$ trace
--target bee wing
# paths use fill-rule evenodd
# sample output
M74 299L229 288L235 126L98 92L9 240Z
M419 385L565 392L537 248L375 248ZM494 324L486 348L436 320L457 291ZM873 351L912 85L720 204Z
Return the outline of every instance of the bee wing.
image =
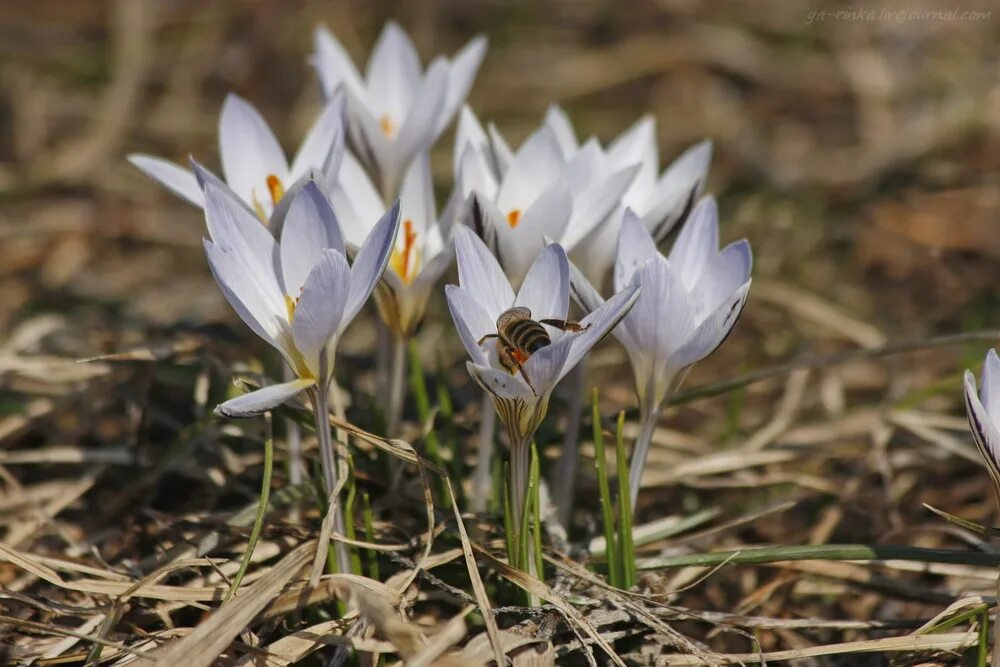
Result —
M497 320L497 330L502 336L508 327L517 322L531 319L532 314L529 308L522 306L511 308L501 313Z

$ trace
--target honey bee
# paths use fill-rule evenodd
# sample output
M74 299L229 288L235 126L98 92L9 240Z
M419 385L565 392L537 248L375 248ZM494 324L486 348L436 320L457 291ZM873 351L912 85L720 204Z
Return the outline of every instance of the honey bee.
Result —
M522 306L511 308L501 313L497 320L497 333L486 334L478 342L481 346L484 341L493 338L497 339L497 351L500 362L512 375L519 370L534 394L538 394L522 366L534 352L551 344L551 339L543 324L570 332L579 332L587 329L591 325L584 326L576 322L562 319L551 319L533 320L531 310Z

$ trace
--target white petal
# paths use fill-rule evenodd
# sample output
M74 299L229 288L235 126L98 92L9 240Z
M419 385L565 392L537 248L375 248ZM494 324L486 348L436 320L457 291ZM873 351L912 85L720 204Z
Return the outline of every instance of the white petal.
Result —
M668 257L677 275L681 277L689 291L701 277L702 273L713 257L718 253L719 242L718 212L714 198L708 195L698 203L681 230Z
M361 165L350 152L345 152L338 177L331 195L331 200L347 242L357 246L361 245L376 222L384 212L384 206L381 197Z
M564 167L564 162L559 147L551 130L543 126L528 138L515 155L513 162L504 176L496 198L498 206L504 211L518 209L522 211L559 179Z
M494 369L490 367L467 362L466 366L470 374L483 389L493 395L503 399L516 400L531 402L537 400L537 396L519 375L511 375L505 371Z
M215 413L221 416L230 417L245 417L257 415L272 410L288 401L316 383L312 379L297 379L286 383L271 385L225 402L216 407Z
M196 206L204 207L204 196L197 179L193 173L170 161L143 154L132 154L127 157L130 162L148 176L162 185L176 195Z
M379 112L385 114L398 126L409 113L414 102L414 94L421 77L421 67L419 57L410 38L396 22L388 20L375 44L367 66L366 77L371 103L377 106Z
M571 249L593 230L596 226L605 222L608 216L615 212L621 202L622 196L633 180L638 170L638 165L632 165L616 172L606 179L593 184L573 200L573 215L564 240L566 247Z
M400 192L401 214L404 220L411 220L419 231L424 231L436 218L434 196L429 155L425 152L416 156L408 169Z
M1000 465L1000 432L992 415L987 410L976 391L975 378L973 374L967 370L964 376L964 385L967 414L973 436L987 462L991 474L997 481L997 470Z
M291 352L286 347L287 341L281 321L286 317L286 313L278 312L273 297L262 291L261 286L247 275L246 270L232 255L206 239L203 244L210 270L224 296L244 323L258 336L287 355Z
M523 373L518 373L538 397L550 394L564 374L562 370L566 364L574 344L572 337L581 334L568 334L561 339L533 353L523 365Z
M514 160L514 153L495 125L491 122L487 128L492 158L492 163L498 178L502 178L506 174Z
M414 94L413 106L402 125L393 143L397 156L398 164L397 168L401 170L405 168L417 153L429 149L439 136L438 124L448 90L448 80L449 72L447 62L440 58L432 63L419 87Z
M487 157L481 149L477 149L473 144L469 143L464 148L456 175L456 187L460 192L463 198L469 197L471 193L476 192L480 193L492 202L496 196L498 185L494 171L490 166Z
M576 152L578 145L572 124L569 119L565 111L557 105L551 105L546 112L543 123L552 130L564 157L568 157L572 155Z
M623 216L617 244L617 255L614 272L614 286L615 290L621 290L630 282L635 271L648 261L659 254L654 241L644 223L631 210L626 209Z
M749 244L745 239L729 245L711 259L705 268L700 279L689 294L694 308L695 321L700 321L709 313L713 311L750 279L752 256Z
M568 340L571 346L568 354L558 376L557 381L563 377L582 360L584 356L607 336L631 310L641 296L640 286L631 286L614 295L598 308L583 319L580 324L587 328L580 332L567 334L563 340Z
M267 182L269 176L276 176L284 185L288 184L288 168L285 156L272 131L256 109L237 95L229 93L223 106L219 124L219 137L221 158L226 181L241 198L253 206L255 201L269 211L272 204Z
M569 291L569 263L564 249L559 244L550 244L544 248L529 270L517 295L515 305L528 307L531 311L533 319L565 319L568 311Z
M487 358L483 348L479 343L483 336L496 332L496 323L483 308L478 298L467 290L455 285L447 285L445 289L446 298L453 321L461 339L469 355L476 364L487 365ZM483 346L495 344L495 340L491 339L484 342Z
M350 268L344 255L332 248L324 251L303 284L292 324L292 329L296 346L311 372L317 376L320 372L320 353L326 350L338 333L350 287ZM333 363L332 357L327 367L332 373Z
M663 372L666 363L678 348L688 340L695 328L684 287L667 260L660 255L656 255L637 271L633 280L642 287L642 292L635 306L623 323L628 335L642 352L655 361L658 372Z
M982 379L981 396L983 405L994 424L1000 422L1000 360L995 349L991 349L987 354L982 370Z
M471 40L452 58L449 75L448 89L443 109L440 116L437 130L439 134L450 122L459 106L463 104L468 95L472 85L486 52L487 42L486 38L482 36L476 36Z
M489 142L482 126L472 110L468 105L463 105L460 112L456 130L453 154L453 173L456 179L462 170L462 163L467 146L471 145L475 151L480 152L489 150Z
M338 172L344 149L344 118L346 99L342 92L327 104L303 141L293 161L290 171L290 180L297 180L311 168L317 169L326 174L334 175Z
M497 233L498 255L504 268L514 284L520 284L532 263L545 246L545 239L562 239L572 213L572 197L564 185L559 184L544 193L522 214L516 228L502 222L498 225Z
M488 317L493 321L501 313L512 306L515 298L511 286L496 260L485 245L472 230L464 226L455 228L454 239L460 286L475 296L481 302Z
M343 47L328 28L321 26L314 31L314 46L315 50L312 59L312 63L317 70L326 99L332 99L336 89L345 84L349 92L356 97L367 100L365 88L357 69Z
M712 145L710 141L704 141L688 149L669 166L656 184L653 199L643 216L647 221L657 242L662 241L673 226L681 220L697 199L705 182L712 155Z
M669 364L673 369L679 370L705 358L717 349L728 336L737 323L745 303L751 283L748 281L720 305L704 320L682 345L677 349L669 360Z
M314 181L309 181L294 195L282 228L280 249L281 265L287 295L297 299L301 288L326 249L333 249L343 256L345 247L337 219L328 201Z
M377 222L359 250L351 268L350 281L350 289L340 327L341 331L352 321L368 299L384 272L391 255L400 223L400 208L398 200L389 211Z
M599 292L585 276L583 272L573 263L569 263L570 286L570 290L574 300L586 313L592 312L601 306L605 302Z

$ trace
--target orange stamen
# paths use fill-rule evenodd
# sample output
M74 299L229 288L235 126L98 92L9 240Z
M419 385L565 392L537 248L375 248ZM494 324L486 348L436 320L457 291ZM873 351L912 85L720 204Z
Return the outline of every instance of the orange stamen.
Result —
M270 194L273 205L277 205L285 194L285 191L280 179L275 174L269 174L266 179L267 186Z
M521 211L518 209L512 209L507 215L507 221L509 225L512 229L517 227L520 221L521 215Z
M379 123L381 128L385 136L391 139L394 134L396 129L391 117L387 114L380 116Z
M413 277L410 273L416 273L418 259L416 245L417 235L412 220L408 219L403 221L403 248L395 249L390 260L390 266L400 277L404 283L409 284Z
M529 354L519 349L515 348L510 351L511 357L518 363L522 365L528 360Z

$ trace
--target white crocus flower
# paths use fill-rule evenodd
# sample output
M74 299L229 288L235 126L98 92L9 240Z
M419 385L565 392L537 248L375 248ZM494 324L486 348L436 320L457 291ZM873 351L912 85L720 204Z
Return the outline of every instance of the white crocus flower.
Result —
M634 177L621 197L620 206L572 247L571 257L591 281L600 286L616 259L614 252L625 208L629 208L641 218L657 243L661 242L676 224L683 221L690 212L702 191L711 159L712 145L710 141L703 141L687 149L660 175L655 122L652 117L642 118L605 148L592 139L579 146L572 126L564 111L552 106L546 116L545 124L553 129L565 153L593 151L595 164L604 164L603 169L620 170L632 165L639 165Z
M640 285L643 291L635 306L614 333L630 356L640 407L642 430L634 449L630 466L631 493L634 507L653 430L665 404L691 366L718 348L736 324L749 292L752 258L749 244L744 240L731 243L720 251L717 208L713 198L707 196L694 208L667 258L660 254L653 238L643 221L629 210L625 212L619 235L613 281L616 291L630 285ZM576 267L571 270L575 297L587 311L600 307L604 300Z
M338 96L332 98L313 125L290 164L275 136L261 115L249 102L234 94L228 94L219 118L219 147L225 183L260 220L267 223L288 190L314 172L323 180L326 189L338 171L344 151L343 129L344 97ZM205 184L210 181L218 185L224 182L192 160L195 170L188 170L168 160L144 154L131 154L128 158L131 163L178 196L201 208L206 207Z
M421 321L433 287L450 265L454 248L445 239L445 231L437 216L429 158L425 153L418 156L407 170L400 193L401 227L386 271L375 296L380 315L393 334L402 339L410 338ZM381 198L360 164L348 152L345 156L331 195L331 201L341 223L348 245L359 245L370 232L373 223L384 209Z
M511 496L514 500L515 514L519 518L525 495L530 441L546 412L550 396L557 383L599 342L613 329L635 303L640 288L629 286L608 300L580 322L577 330L571 331L545 325L551 342L528 356L519 350L513 351L522 367L513 374L500 363L498 339L483 337L497 334L497 321L501 314L514 307L528 308L532 320L566 321L569 304L569 265L564 248L556 244L546 246L530 268L520 289L516 295L497 261L482 241L469 228L459 227L455 230L455 246L460 285L446 287L448 304L457 329L472 360L466 364L472 377L492 398L496 409L507 429L511 453Z
M530 265L549 239L557 242L570 251L599 225L617 205L638 170L637 164L615 169L592 144L566 154L555 131L548 123L533 133L516 151L512 151L492 125L486 133L467 107L462 113L456 137L456 179L460 193L468 202L465 220L488 245L516 285L523 279Z
M1000 360L995 349L990 349L982 367L981 386L977 393L976 378L971 371L966 370L964 378L965 399L968 419L974 439L997 489L1000 499Z
M226 416L247 416L267 411L310 388L325 392L332 377L337 340L370 296L388 263L399 223L399 206L394 206L374 227L362 245L352 265L348 264L340 228L328 201L314 182L301 187L289 207L279 241L228 191L208 182L205 189L205 207L210 239L203 242L211 271L222 291L241 319L259 336L278 350L295 373L297 379L255 391L219 405L215 411Z
M315 49L312 60L328 99L341 87L347 90L349 117L348 129L352 146L377 184L384 202L395 198L407 168L418 155L431 147L451 120L469 92L486 50L486 39L480 36L473 39L452 58L436 56L424 72L414 45L399 25L390 21L385 26L374 47L363 78L342 45L328 29L321 27L315 31Z

